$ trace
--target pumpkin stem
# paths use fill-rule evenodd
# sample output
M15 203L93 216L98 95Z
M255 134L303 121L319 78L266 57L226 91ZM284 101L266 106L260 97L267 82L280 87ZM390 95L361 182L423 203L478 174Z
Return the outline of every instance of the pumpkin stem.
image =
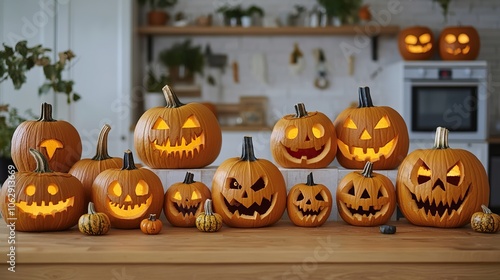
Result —
M96 214L96 213L95 209L94 204L93 202L89 202L88 207L88 214Z
M45 102L41 104L41 113L40 118L36 121L50 122L57 121L53 119L52 114L52 105Z
M359 103L358 108L373 107L374 107L373 103L371 98L370 91L369 87L359 87L359 91L358 89L359 95Z
M483 205L481 205L481 207L483 211L483 213L488 214L492 214L492 212L487 206Z
M167 85L165 85L162 89L164 95L166 100L167 105L166 108L177 108L182 106L186 104L181 103L180 101L172 89Z
M313 174L314 173L310 172L307 177L307 180L306 185L310 186L314 186L317 185L317 183L316 185L313 178Z
M194 174L189 172L186 172L185 178L183 182L183 184L192 184L196 181L192 180L194 179Z
M252 139L252 137L248 136L244 136L242 150L242 155L240 159L242 160L251 161L255 161L258 159L255 157Z
M372 175L373 169L373 163L369 161L367 161L365 165L361 174L362 175L367 178L371 178L374 176Z
M306 110L305 105L303 103L299 103L294 106L296 111L296 116L294 117L298 118L307 117L308 115L307 111Z
M157 220L156 215L157 214L150 214L149 218L147 219L151 221L156 221Z
M449 148L448 141L448 129L447 129L443 127L438 127L436 130L435 140L434 144L433 149L445 149Z
M133 170L138 168L135 165L132 152L130 150L126 150L124 154L123 165L122 169L120 170Z
M108 150L107 146L108 142L108 135L111 128L108 124L105 124L102 128L99 135L97 143L96 154L92 159L97 161L109 159L111 158L108 153Z
M214 215L213 209L212 206L212 200L210 199L206 199L204 205L204 209L205 215Z
M29 150L30 153L34 158L36 162L36 169L32 172L39 173L48 173L53 172L50 168L47 160L45 156L39 151L35 149L31 148Z

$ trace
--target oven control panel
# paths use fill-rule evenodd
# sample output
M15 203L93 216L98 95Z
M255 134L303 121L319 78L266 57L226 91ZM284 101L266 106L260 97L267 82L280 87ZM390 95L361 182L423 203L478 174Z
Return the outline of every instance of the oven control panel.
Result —
M484 79L486 76L486 68L462 67L412 67L410 68L405 68L404 73L405 79L419 79L442 80L457 80Z

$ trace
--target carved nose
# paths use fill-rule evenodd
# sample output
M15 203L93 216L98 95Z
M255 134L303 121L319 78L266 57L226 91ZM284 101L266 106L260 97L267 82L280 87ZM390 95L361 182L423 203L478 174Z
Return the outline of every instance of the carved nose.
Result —
M363 140L368 140L372 139L371 135L369 133L365 128L363 131L360 139Z
M132 200L130 196L131 195L127 195L125 199L125 202L131 202Z
M248 198L248 195L246 191L244 191L242 195L242 198Z
M309 205L311 204L311 201L309 200L307 200L306 204Z
M438 179L433 186L432 190L433 190L437 187L440 187L444 192L445 190L445 188L443 182L439 179Z

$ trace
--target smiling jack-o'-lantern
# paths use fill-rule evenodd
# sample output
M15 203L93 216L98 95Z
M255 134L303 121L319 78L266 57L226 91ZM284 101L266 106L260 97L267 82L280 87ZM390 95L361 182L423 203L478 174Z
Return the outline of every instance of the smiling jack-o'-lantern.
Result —
M168 221L174 226L183 227L194 227L196 222L197 215L204 211L204 204L205 200L211 198L211 194L209 188L201 182L193 181L194 175L193 173L187 172L183 182L175 183L168 188L164 198L164 212Z
M352 172L346 175L339 183L337 187L336 198L338 211L342 219L349 224L357 226L375 226L384 224L391 218L396 206L396 199L395 188L391 181L385 176L381 174L372 172L373 168L373 163L367 161L362 172Z
M47 160L38 150L30 149L30 153L33 157L37 166L33 171L25 171L16 173L4 183L0 195L0 200L3 217L7 224L13 221L9 218L16 218L15 223L15 229L19 231L28 231L33 232L65 230L72 227L77 224L80 217L85 211L83 186L79 180L70 174L58 172L53 172L49 167Z
M283 175L273 163L264 159L257 159L254 154L252 139L251 137L244 137L242 156L225 160L216 170L212 182L212 198L215 211L221 215L225 224L234 227L260 227L272 225L279 220L285 211L287 194L286 193L286 187Z
M451 228L452 227L460 227L470 222L472 215L481 209L481 204L487 204L489 200L489 186L487 174L480 161L471 153L465 150L448 148L448 132L447 128L437 127L435 142L433 149L418 149L409 154L399 167L396 184L397 196L398 203L401 211L408 221L416 225Z
M295 185L289 192L287 199L287 212L290 219L296 226L313 227L320 226L326 222L330 214L332 206L332 197L330 192L326 186L321 184L315 184L313 178L312 171L307 177L307 182L305 183Z
M392 169L397 167L407 154L409 147L409 139L407 127L403 119L399 113L390 107L384 106L374 107L370 95L369 87L359 88L359 107L346 109L340 113L334 122L338 140L338 144L337 161L344 167L350 169L362 169L366 161L370 161L374 163L374 169Z
M151 214L156 214L156 216L160 216L163 204L163 187L160 179L155 173L148 169L143 168L139 169L135 166L132 153L129 149L124 153L123 166L121 169L107 169L100 173L96 178L92 186L92 200L97 211L107 214L111 222L112 227L126 229L139 228L142 220L146 218Z
M81 158L82 148L81 139L77 130L69 123L65 121L57 121L52 118L52 106L44 102L41 106L41 116L38 120L32 121L26 121L20 124L16 129L12 137L11 146L11 156L14 163L19 171L30 171L36 169L36 163L33 158L29 155L29 149L34 148L40 151L48 160L50 169L59 172L68 172L72 165Z
M167 103L167 107L158 107L147 110L138 121L134 133L134 142L135 148L140 159L148 166L152 168L199 168L204 167L212 163L217 157L220 151L222 144L222 136L220 127L216 117L207 106L197 103L182 104L169 86L165 86L163 90Z
M432 31L428 27L418 26L413 26L400 31L398 38L398 45L401 56L406 60L426 60L432 57L434 53L434 37Z
M335 129L332 122L327 116L320 112L307 112L303 103L295 104L296 114L286 115L277 122L274 127L271 136L270 144L273 157L276 162L283 167L288 168L322 168L328 166L333 160L337 152L336 145L337 139Z
M439 51L440 57L444 60L475 60L479 54L480 46L480 38L476 29L471 26L452 26L444 29L442 31L439 38Z

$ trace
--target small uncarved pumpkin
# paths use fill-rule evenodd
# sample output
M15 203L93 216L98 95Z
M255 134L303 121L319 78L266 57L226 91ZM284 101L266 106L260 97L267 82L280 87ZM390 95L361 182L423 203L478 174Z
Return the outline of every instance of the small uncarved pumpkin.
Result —
M471 222L471 228L475 231L483 233L495 233L499 231L500 227L500 216L496 214L492 213L490 209L484 205L481 204L482 212L477 212L472 215Z
M85 234L90 235L102 235L106 234L109 230L111 225L108 216L104 213L99 213L95 211L93 202L88 202L88 213L81 216L79 220L78 225L79 231Z
M163 224L160 220L156 218L156 214L150 214L149 218L144 219L141 221L140 228L143 233L150 235L155 235L162 231Z
M218 214L213 212L212 205L212 200L208 198L205 202L204 207L205 211L200 213L196 218L196 226L200 231L205 232L215 232L219 230L222 226L222 217Z

